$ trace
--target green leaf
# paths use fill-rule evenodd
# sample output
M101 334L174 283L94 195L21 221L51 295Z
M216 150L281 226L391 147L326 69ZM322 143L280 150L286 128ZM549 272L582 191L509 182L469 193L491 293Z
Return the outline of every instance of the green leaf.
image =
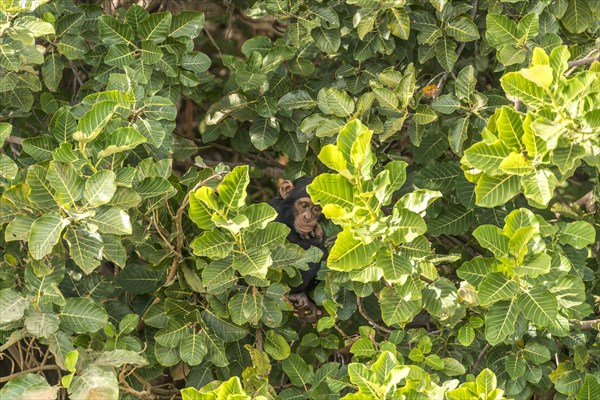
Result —
M387 26L391 33L401 39L406 40L409 38L410 30L410 19L408 15L404 9L400 8L391 8L388 12L388 22Z
M128 235L132 233L132 228L129 216L126 212L115 207L103 207L97 210L95 215L87 220L88 222L97 227L100 232L103 233L119 235Z
M174 348L180 345L184 338L189 336L189 330L187 324L182 320L173 318L169 318L168 322L166 327L156 332L154 337L157 343L166 347Z
M102 16L98 18L98 26L101 40L105 43L110 45L115 44L132 44L134 37L133 29L128 25L119 21L111 16Z
M103 249L103 242L101 236L97 233L88 232L88 231L82 228L73 229L72 227L68 227L66 231L65 238L69 245L70 255L78 266L83 270L85 274L89 274L99 266L102 259Z
M452 71L457 60L458 60L458 56L456 52L456 42L445 36L442 37L442 38L436 41L434 46L436 58L444 70L448 71Z
M16 19L13 26L16 28L23 28L36 37L47 36L55 34L54 26L50 23L32 16L21 16Z
M145 200L160 197L158 198L164 199L165 195L169 197L175 194L176 190L169 182L167 179L160 177L147 177L134 187L135 191L139 194L142 199Z
M474 70L473 66L469 65L460 71L455 82L455 93L458 98L462 100L463 99L469 100L475 91L476 79L474 75Z
M534 286L529 291L525 291L520 294L518 298L517 303L519 309L527 319L539 326L554 326L557 313L557 302L556 298L542 286Z
M515 175L501 176L493 176L483 175L479 180L475 189L476 199L476 204L483 207L493 207L504 204L510 200L519 193L520 187L520 181L519 176Z
M567 7L561 19L561 21L568 32L576 34L582 33L588 29L592 24L594 15L587 0L566 0Z
M347 210L351 210L354 205L354 195L356 190L346 178L337 174L331 174L325 173L316 177L311 184L307 186L307 190L312 199L324 207L331 204L339 206Z
M168 36L176 38L180 37L184 37L192 39L197 37L203 28L205 21L204 13L195 11L182 11L181 13L172 17L172 21L170 27Z
M76 60L83 59L88 51L89 47L84 40L80 35L74 35L70 34L62 37L57 45L57 49L59 53L64 55L67 59L72 60Z
M290 347L284 337L276 333L272 330L268 330L266 334L265 344L265 351L275 360L283 360L287 359L290 355Z
M105 351L94 361L94 365L104 365L118 367L128 364L138 367L142 367L148 364L147 360L136 352L134 351L122 349L117 349L109 351Z
M444 114L451 114L462 106L458 98L450 94L445 94L440 96L436 97L432 103L432 106L435 110Z
M254 276L261 279L265 278L269 268L272 264L271 253L269 249L265 247L261 247L259 248L251 248L244 252L239 252L234 255L232 266L243 276L248 275Z
M322 112L326 114L333 114L339 117L349 117L354 111L354 102L350 96L346 92L333 88L326 88L319 91L318 101L318 105Z
M100 170L93 175L85 182L84 197L85 201L92 207L97 207L101 205L106 204L111 200L117 189L116 183L115 182L116 176L114 172L109 170Z
M212 218L213 210L204 202L200 200L196 197L195 193L190 193L189 199L190 203L190 206L188 214L189 218L200 228L204 230L211 230L215 228L214 222L212 222Z
M448 140L451 148L453 152L459 156L463 154L463 144L468 136L468 128L470 123L469 118L465 117L460 117L455 120L452 124L449 130L448 135Z
M530 276L533 278L550 272L551 262L551 258L548 254L540 253L527 258L523 263L515 267L514 271L517 275L521 276L525 275Z
M80 142L85 143L91 142L93 140L101 133L104 127L113 116L118 103L111 101L101 101L94 104L91 110L87 112L78 122L78 127L79 131L73 134L74 139Z
M479 142L470 147L469 149L465 150L463 158L461 161L480 170L485 171L489 174L495 174L499 169L502 162L510 153L510 149L504 145L502 141L498 140L491 144L488 144L484 142Z
M265 229L268 225L268 223L275 220L277 216L277 211L266 203L260 203L256 204L253 204L249 206L242 211L242 214L246 216L248 220L248 224L247 231L252 232L261 229Z
M583 384L580 390L577 394L576 400L592 400L600 396L600 384L597 379L594 375L588 373L585 377Z
M58 242L62 232L65 227L70 224L70 220L61 218L57 213L49 213L40 217L32 224L28 242L29 251L34 260L40 260L45 256L52 253L53 248Z
M263 151L274 145L278 141L280 130L279 125L276 118L261 118L255 120L251 125L249 133L252 144L259 150Z
M58 110L53 116L50 122L50 131L55 139L61 143L66 142L71 142L73 135L73 133L77 131L77 123L73 115L67 108L63 107Z
M28 241L29 236L33 222L36 220L36 216L24 215L17 215L9 222L5 229L5 233L4 237L6 242L13 241Z
M484 249L489 249L498 258L507 257L509 253L509 237L498 227L490 225L482 225L473 231L473 235Z
M185 362L190 366L199 365L207 354L208 350L203 336L196 334L192 334L186 336L181 342L179 348L181 359Z
M318 103L314 100L313 100L309 93L303 90L296 90L286 94L280 98L277 104L280 109L310 109L314 108Z
M539 31L539 17L537 13L530 13L522 17L518 24L517 29L517 34L521 42L529 41L534 39L538 35Z
M389 89L385 88L373 88L373 92L381 107L392 110L397 110L399 103L398 98L394 92Z
M383 321L388 325L399 324L404 324L411 321L422 309L422 300L419 298L415 298L417 293L413 292L415 288L414 285L402 285L403 282L399 282L400 286L386 287L381 291L379 300L381 311ZM404 280L411 283L413 281Z
M523 376L525 372L526 368L526 362L519 354L509 353L504 361L505 368L509 375L513 379L517 379Z
M528 175L534 172L534 169L532 161L528 159L522 153L518 153L513 151L500 163L500 170L505 173L513 175Z
M483 280L487 277L488 273L496 272L498 270L490 259L485 259L480 257L476 257L462 264L462 266L458 269L457 274L460 278L465 280L471 284L475 286L480 285Z
M26 183L30 190L27 196L29 200L39 208L43 210L54 210L58 208L57 202L54 197L54 190L47 180L47 169L40 165L39 163L28 168L26 179Z
M331 249L328 259L328 267L333 270L342 271L348 271L360 268L370 264L375 253L380 248L380 243L372 242L368 244L363 243L355 239L353 233L348 229L346 229L338 235L334 245Z
M20 320L24 315L25 311L29 306L28 301L12 288L9 288L0 290L0 306L3 311L0 314L0 324L6 324Z
M198 74L204 72L209 68L211 64L211 60L206 54L198 52L192 51L193 52L186 53L180 68L183 68Z
M22 143L23 150L33 157L36 161L44 161L52 159L52 150L54 146L53 141L50 136L46 135L41 135L41 136L25 139Z
M8 123L4 122L0 122L0 145L4 144L5 139L9 137L12 131L12 125Z
M502 87L511 101L521 101L527 105L538 106L543 105L546 100L546 95L543 88L530 81L517 72L511 72L506 74L500 79Z
M559 233L558 237L560 244L568 244L577 249L582 249L594 243L595 243L596 233L592 225L584 221L577 221L566 225Z
M489 13L486 18L486 39L492 46L498 48L504 45L517 43L518 39L517 24L513 21L502 15Z
M153 13L138 25L138 36L143 40L148 40L159 43L164 41L170 33L172 14L168 12L162 12L160 13Z
M529 342L525 345L525 349L523 351L524 356L530 361L537 365L543 364L551 359L551 354L549 349L544 345L540 343L534 342Z
M460 42L468 42L473 41L479 39L479 30L475 24L469 17L460 16L456 18L451 20L447 24L446 31L449 35L455 39Z
M496 345L502 342L510 335L514 332L519 312L516 303L518 302L514 301L501 301L491 306L485 317L485 335L488 342L492 345Z
M68 298L59 315L61 322L61 326L69 330L79 334L86 333L93 333L103 328L108 322L108 316L104 308L92 300L84 298Z
M55 162L51 162L48 169L47 178L50 184L55 190L54 196L58 204L62 205L67 204L73 204L82 198L84 189L84 180L79 176L77 172L70 164L66 164Z
M433 191L425 189L417 189L412 192L405 194L396 204L401 207L421 215L427 208L431 204L436 200L443 196L441 192L437 191Z
M108 52L104 58L104 62L109 65L111 65L122 68L131 64L134 60L134 53L127 44L115 44L110 46Z
M443 213L428 222L427 227L427 231L432 235L437 236L442 234L455 235L461 235L466 233L468 229L475 219L473 210L467 210L461 205L454 204L445 208Z
M413 115L413 119L415 123L421 125L428 124L436 120L438 117L434 110L428 105L424 104L419 104L415 110L415 112Z
M119 388L116 374L110 369L104 369L95 365L91 365L84 369L82 374L75 376L69 388L69 397L74 400L83 399L89 399L98 396L103 399L110 400L116 400L119 396Z
M26 318L24 322L25 327L27 331L36 336L44 338L47 338L56 333L59 329L60 321L57 315L53 313L44 313L35 311L37 312L29 314Z
M64 68L62 63L59 57L57 52L52 52L46 56L44 63L42 66L42 72L43 80L47 88L52 92L56 92L61 81Z
M478 295L482 306L486 306L502 300L507 300L512 298L516 294L517 286L515 282L509 279L501 273L497 272L489 273L487 277L480 283L478 290Z
M233 249L233 238L229 235L217 230L207 231L193 241L191 245L195 255L203 257L208 257L212 259L216 259L225 258Z
M105 142L105 148L98 153L98 157L103 158L122 152L133 149L139 145L146 142L147 140L145 136L135 129L131 127L121 127L113 131L108 137Z
M531 205L540 208L545 208L553 197L555 188L558 183L558 181L554 174L550 170L544 169L535 170L535 173L524 176L520 179L523 186L525 195L528 200L532 200Z
M522 138L524 133L523 126L523 121L521 115L513 109L506 106L502 108L497 120L497 126L499 137L503 142L506 147L520 151L523 149Z
M296 354L290 354L290 356L282 362L282 367L284 371L289 378L291 383L296 386L301 387L306 387L306 385L310 384L312 380L314 375L312 371L302 357Z
M330 54L336 53L339 48L341 44L341 40L340 33L339 29L326 29L320 25L311 31L311 35L317 47L324 52Z
M394 208L392 219L393 229L392 240L396 245L413 241L417 237L424 234L427 230L425 222L421 216L411 211L397 207Z
M496 389L497 385L497 380L495 374L490 370L486 368L477 376L476 381L477 392L481 397L486 398L493 398L491 395L494 390Z
M220 199L224 205L224 212L226 216L232 211L237 210L245 204L246 195L246 189L249 183L248 166L237 166L225 177L217 189Z

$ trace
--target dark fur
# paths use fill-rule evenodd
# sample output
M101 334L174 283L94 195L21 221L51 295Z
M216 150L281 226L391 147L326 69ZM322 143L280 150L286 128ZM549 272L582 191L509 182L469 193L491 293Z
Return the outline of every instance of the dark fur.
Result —
M309 196L306 190L306 186L310 184L314 179L310 177L302 177L293 181L294 187L284 200L279 194L268 203L277 210L278 216L274 221L286 224L291 230L287 237L288 241L298 245L306 250L311 246L317 247L323 251L323 257L326 258L326 250L324 244L324 237L312 237L309 239L302 239L294 227L294 213L293 204L300 198ZM316 286L316 281L315 279L320 267L320 262L318 263L309 263L309 269L300 271L302 278L302 284L291 289L290 294L301 293L306 293Z

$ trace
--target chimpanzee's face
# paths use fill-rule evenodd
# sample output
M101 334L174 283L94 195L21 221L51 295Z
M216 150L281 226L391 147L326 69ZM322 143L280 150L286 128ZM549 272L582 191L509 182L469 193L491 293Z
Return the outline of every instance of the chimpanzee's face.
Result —
M314 204L309 197L303 197L296 200L294 204L294 228L301 234L309 234L315 229L322 211L321 206Z

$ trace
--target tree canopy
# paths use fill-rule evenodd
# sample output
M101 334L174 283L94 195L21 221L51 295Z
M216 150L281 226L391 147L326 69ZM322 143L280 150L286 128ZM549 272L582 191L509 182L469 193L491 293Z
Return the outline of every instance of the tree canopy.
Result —
M0 0L0 386L1 399L183 399L446 400L505 399L600 399L600 294L598 184L600 165L600 2L589 0L544 1L336 0L124 1L115 9L105 1L47 0ZM300 281L300 270L321 259L322 251L286 242L289 227L274 221L278 213L263 201L272 198L277 178L293 179L306 175L315 177L307 192L323 209L328 250L313 297L322 314L314 325L297 318L285 294Z

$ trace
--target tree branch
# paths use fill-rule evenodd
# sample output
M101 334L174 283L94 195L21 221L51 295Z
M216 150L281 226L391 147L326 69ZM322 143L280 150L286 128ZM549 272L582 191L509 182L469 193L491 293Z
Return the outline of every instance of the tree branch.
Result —
M491 347L492 346L488 343L487 343L480 353L473 366L471 370L472 373L474 373L476 369L479 365L483 359L483 358L486 353Z
M362 304L362 300L360 297L356 297L356 300L358 308L359 313L367 320L372 327L379 331L389 335L389 334L393 331L389 329L376 323L365 311Z
M55 365L40 365L42 366L35 367L30 369L17 372L6 376L0 377L0 383L4 383L9 381L22 375L44 371L54 370L58 370L62 369L59 366Z
M172 264L166 281L164 286L169 286L174 280L177 273L177 269L178 265L182 259L182 250L184 242L184 234L182 226L182 220L184 212L189 203L189 196L193 193L213 179L221 176L223 174L216 173L195 185L193 189L187 193L181 205L177 211L175 216L176 234L175 252Z
M23 138L11 135L9 135L5 140L5 142L13 144L21 145L24 140Z
M574 325L578 325L581 331L589 331L594 329L599 330L600 330L600 319L596 319L594 320L571 320L570 323Z
M568 68L572 68L584 65L590 64L597 60L600 60L600 53L593 56L587 57L582 59L570 61L568 63Z

